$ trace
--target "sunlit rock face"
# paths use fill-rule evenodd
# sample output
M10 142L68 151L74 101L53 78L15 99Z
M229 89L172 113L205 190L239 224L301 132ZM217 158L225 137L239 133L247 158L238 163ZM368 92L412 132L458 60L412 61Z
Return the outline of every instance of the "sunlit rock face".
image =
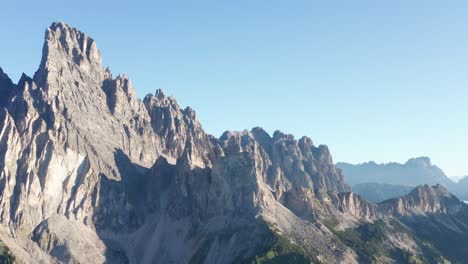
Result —
M281 242L292 252L279 253L317 262L332 263L359 263L359 256L334 235L335 230L325 223L332 219L338 230L378 220L415 214L455 214L465 211L443 189L422 187L410 196L376 205L362 199L350 190L341 171L335 167L328 146L317 146L307 137L296 139L291 135L276 131L272 136L260 128L238 132L227 131L219 139L205 133L194 110L189 107L181 109L176 100L159 90L141 100L137 98L130 80L126 75L113 76L110 70L103 68L100 53L94 40L82 32L63 23L54 23L46 31L42 58L39 68L32 78L24 74L16 85L0 70L0 240L4 241L21 263L228 263L250 262L257 259Z

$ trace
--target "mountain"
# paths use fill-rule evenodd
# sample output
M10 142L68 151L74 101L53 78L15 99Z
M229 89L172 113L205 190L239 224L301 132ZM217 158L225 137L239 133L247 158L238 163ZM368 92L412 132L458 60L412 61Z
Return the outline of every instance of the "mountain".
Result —
M15 86L10 78L5 74L1 68L0 69L0 106L3 107L7 104L8 100L8 99L13 92L15 88Z
M467 176L460 179L457 184L455 193L462 199L464 200L468 200L468 176Z
M393 198L403 196L409 193L409 192L415 188L413 187L401 185L386 184L378 183L360 183L352 186L352 190L363 198L371 202L376 203Z
M451 180L458 183L459 181L467 177L468 177L467 175L463 176L453 176L449 178L453 179Z
M238 132L227 131L218 139L203 130L194 110L189 107L181 109L176 100L160 90L139 100L127 75L115 76L102 65L100 52L94 40L82 32L58 21L46 30L42 58L39 68L32 78L24 74L16 85L1 70L0 79L1 106L0 114L0 260L22 263L372 263L377 261L391 263L411 263L417 261L436 263L446 260L461 262L467 257L462 243L451 242L449 247L418 228L422 222L428 231L441 230L464 243L467 233L466 224L467 206L440 186L421 186L404 197L375 204L367 201L351 191L340 169L335 167L328 146L317 146L307 137L296 139L291 135L277 131L270 135L260 127Z
M342 241L356 252L358 263L463 263L468 256L467 252L460 246L468 242L468 206L440 185L431 186L427 185L420 185L406 195L381 202L377 204L368 204L374 210L368 221L361 221L353 226L342 229L336 227L339 221L332 218L323 223ZM360 200L361 205L366 203Z
M410 186L415 186L423 184L441 184L449 188L455 185L455 183L447 177L441 169L431 163L430 159L426 157L409 159L405 164L394 163L378 164L374 162L369 162L355 165L347 163L337 163L336 166L341 169L346 176L348 183L352 185L371 182L392 184Z

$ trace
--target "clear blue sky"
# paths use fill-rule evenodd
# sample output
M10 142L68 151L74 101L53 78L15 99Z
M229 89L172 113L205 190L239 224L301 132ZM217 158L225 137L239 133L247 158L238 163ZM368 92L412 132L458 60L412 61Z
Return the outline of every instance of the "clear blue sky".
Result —
M299 136L308 135L317 144L328 144L336 161L357 162L372 160L379 162L397 161L402 162L411 157L428 156L451 176L468 174L468 1L412 1L404 0L382 1L259 1L251 0L229 1L52 1L3 1L0 11L1 38L0 45L0 66L17 81L23 71L31 76L39 65L44 31L54 21L63 21L86 32L96 40L103 56L103 62L115 73L129 74L140 98L160 87L178 99L181 106L192 105L207 132L218 136L225 130L238 130L260 126L271 133L277 129Z

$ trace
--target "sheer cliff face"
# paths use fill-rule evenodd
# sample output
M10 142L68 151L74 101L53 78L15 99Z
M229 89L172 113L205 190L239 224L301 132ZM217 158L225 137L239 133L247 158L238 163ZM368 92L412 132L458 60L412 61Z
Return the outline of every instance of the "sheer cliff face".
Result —
M1 107L5 107L8 102L8 100L15 88L15 86L9 77L5 74L1 68L0 69L0 105Z

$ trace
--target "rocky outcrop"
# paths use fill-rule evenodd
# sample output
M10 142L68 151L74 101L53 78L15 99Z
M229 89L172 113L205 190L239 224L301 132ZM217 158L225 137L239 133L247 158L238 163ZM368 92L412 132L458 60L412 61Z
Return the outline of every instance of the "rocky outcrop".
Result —
M373 220L381 216L379 209L376 205L368 202L364 200L358 195L352 192L342 193L332 196L335 199L332 204L336 204L338 209L342 212L353 216L359 219Z
M193 152L192 161L196 166L200 167L211 166L214 159L223 155L223 151L218 145L217 140L213 137L205 133L196 117L195 111L189 107L182 110L174 98L168 97L160 89L154 94L148 94L143 101L145 107L150 117L150 121L152 129L162 141L162 145L163 153L170 157L180 157L183 153L186 143L189 142L192 144L191 151Z
M255 128L251 131L233 132L226 132L220 137L221 144L227 156L237 153L252 153L259 174L277 200L297 215L309 220L316 217L314 208L316 192L324 192L339 193L351 190L346 184L340 171L335 168L328 148L324 145L316 147L309 138L304 137L296 141L293 136L276 131L272 137L261 128Z
M52 215L35 228L30 238L35 242L46 252L60 262L87 263L104 263L106 260L105 254L106 248L104 244L99 238L94 231L81 223L72 221L61 215ZM112 261L112 263L119 263L114 260L109 259L106 261Z
M3 221L7 221L10 217L11 198L13 195L17 177L16 173L18 168L18 160L20 159L21 149L21 143L19 134L13 119L6 109L0 109L0 149L4 150L0 156L0 165L1 169L0 176L0 190L1 194L0 199L1 208L0 213L0 218Z
M420 214L456 214L462 210L466 210L467 206L446 189L440 185L431 186L427 185L423 185L417 187L407 195L401 197L388 200L381 203L379 205L380 210L384 213L398 216Z

